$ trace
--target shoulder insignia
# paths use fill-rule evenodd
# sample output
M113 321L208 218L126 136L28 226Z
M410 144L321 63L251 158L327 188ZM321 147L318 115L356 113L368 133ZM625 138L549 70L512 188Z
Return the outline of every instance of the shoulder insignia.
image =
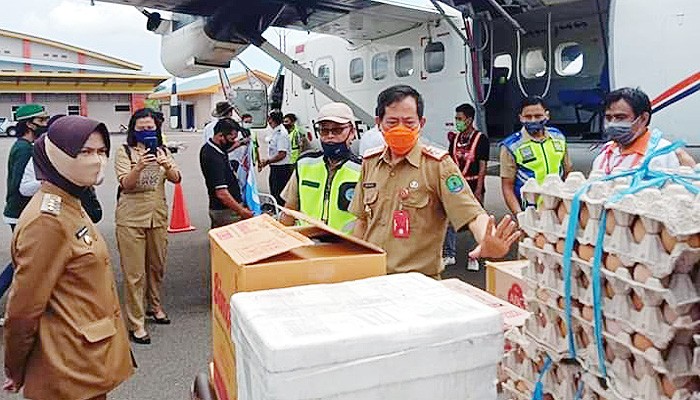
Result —
M380 146L366 150L362 157L365 158L373 157L379 155L383 153L385 149L385 146Z
M430 146L427 146L422 149L422 153L427 156L439 161L443 159L449 155L447 151Z
M51 194L47 193L43 195L42 202L40 210L43 213L50 214L55 216L59 215L61 211L62 199L59 195Z

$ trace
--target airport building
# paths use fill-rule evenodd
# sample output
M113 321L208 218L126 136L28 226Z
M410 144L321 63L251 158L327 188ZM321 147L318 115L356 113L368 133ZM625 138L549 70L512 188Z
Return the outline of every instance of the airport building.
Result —
M82 115L104 122L111 131L119 131L121 125L127 125L132 112L143 107L146 99L156 86L169 77L146 74L138 64L55 41L0 29L0 117L14 119L14 111L23 104L33 102L45 105L50 114Z
M179 116L177 129L190 130L201 130L212 118L211 113L217 102L226 100L218 74L206 74L202 76L177 83L178 110ZM247 73L241 73L230 76L229 81L232 89L268 89L275 78L258 70ZM162 111L169 122L170 110L171 80L156 88L149 98L160 102Z

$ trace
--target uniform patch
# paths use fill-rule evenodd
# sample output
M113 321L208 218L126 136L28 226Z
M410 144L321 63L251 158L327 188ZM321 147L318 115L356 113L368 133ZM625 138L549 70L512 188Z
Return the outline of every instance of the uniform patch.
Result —
M527 146L520 148L519 151L524 163L530 162L536 158L532 149L530 146Z
M374 182L366 182L362 184L363 188L370 189L374 188L378 185Z
M427 146L423 148L422 153L432 158L437 160L441 160L449 155L447 151L435 148L431 146Z
M355 193L355 189L353 188L351 188L345 191L345 197L347 201L351 202L354 197Z
M60 196L52 194L47 193L43 195L40 211L44 213L51 214L55 216L59 215L61 211L62 199Z
M419 185L418 181L414 181L416 180L409 182L409 188L413 190L418 189Z
M564 151L564 147L562 143L563 142L557 141L553 141L553 146L555 150L555 151L559 152L563 152Z
M445 181L446 186L448 190L452 193L457 193L461 192L464 188L464 182L461 176L457 174L451 174Z

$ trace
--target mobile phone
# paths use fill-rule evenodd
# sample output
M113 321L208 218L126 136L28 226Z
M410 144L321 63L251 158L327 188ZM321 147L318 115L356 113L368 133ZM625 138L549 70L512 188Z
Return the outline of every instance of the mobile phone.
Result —
M146 147L148 150L147 154L157 155L158 141L159 140L155 137L148 137L144 139L144 143Z

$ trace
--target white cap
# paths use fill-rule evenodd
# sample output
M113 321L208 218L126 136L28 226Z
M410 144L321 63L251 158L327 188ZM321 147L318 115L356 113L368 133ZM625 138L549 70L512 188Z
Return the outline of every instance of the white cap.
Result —
M355 118L354 114L352 110L348 105L341 103L335 102L337 103L330 103L323 106L319 111L317 119L317 122L330 121L342 124L355 122Z

